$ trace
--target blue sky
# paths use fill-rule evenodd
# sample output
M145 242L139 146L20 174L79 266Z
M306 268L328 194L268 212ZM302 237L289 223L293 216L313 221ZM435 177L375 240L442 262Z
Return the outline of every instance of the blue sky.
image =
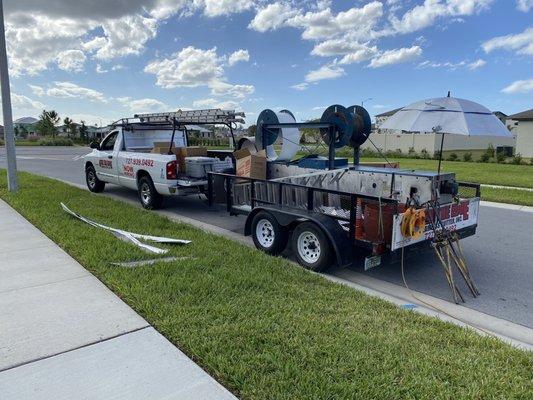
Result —
M324 107L336 103L348 106L370 98L365 105L372 115L425 98L444 96L449 89L454 96L469 99L509 114L533 108L533 0L320 1L204 0L96 0L79 4L66 0L5 0L7 37L13 99L14 117L37 116L42 108L57 110L61 115L100 124L139 112L165 111L180 108L203 108L218 107L242 109L248 114L247 122L252 125L263 108L288 108L302 120L320 115Z

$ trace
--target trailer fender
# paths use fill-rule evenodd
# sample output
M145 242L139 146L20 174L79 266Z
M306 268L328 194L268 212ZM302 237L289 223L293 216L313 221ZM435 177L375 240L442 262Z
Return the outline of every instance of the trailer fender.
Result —
M339 224L335 219L322 214L314 214L296 213L292 210L288 212L282 210L265 207L256 207L248 216L245 225L244 235L249 236L251 233L251 226L253 218L258 212L263 211L271 213L282 226L290 227L294 227L297 223L305 221L310 221L314 223L325 233L329 240L335 253L336 260L339 266L345 266L351 264L352 260L352 254L353 246L349 239L348 234Z

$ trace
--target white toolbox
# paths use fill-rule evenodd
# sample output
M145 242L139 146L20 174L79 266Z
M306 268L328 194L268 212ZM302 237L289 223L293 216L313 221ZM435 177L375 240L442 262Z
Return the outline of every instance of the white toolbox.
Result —
M214 165L216 160L214 158L198 156L193 157L185 157L186 172L187 176L195 178L206 178L208 172L214 171Z

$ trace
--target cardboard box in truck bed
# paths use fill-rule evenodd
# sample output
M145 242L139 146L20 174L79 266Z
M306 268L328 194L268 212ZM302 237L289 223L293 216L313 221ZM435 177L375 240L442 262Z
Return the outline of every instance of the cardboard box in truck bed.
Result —
M203 157L207 156L207 148L198 146L182 147L178 147L172 146L171 152L176 155L178 163L179 172L185 172L186 168L185 157L191 157L201 156ZM154 142L154 146L151 152L158 154L167 154L170 146L170 142Z
M246 149L242 149L234 152L234 156L236 160L236 175L239 176L249 177L257 179L266 179L266 154L265 150L252 154Z

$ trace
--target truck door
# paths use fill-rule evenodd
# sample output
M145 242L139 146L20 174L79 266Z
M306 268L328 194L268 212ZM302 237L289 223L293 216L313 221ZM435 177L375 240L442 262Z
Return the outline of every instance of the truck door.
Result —
M100 179L106 182L117 184L118 182L117 171L117 163L116 156L118 152L115 147L122 141L118 140L119 136L119 131L117 130L108 134L101 144L99 150L99 159L97 164L95 167L98 175Z

